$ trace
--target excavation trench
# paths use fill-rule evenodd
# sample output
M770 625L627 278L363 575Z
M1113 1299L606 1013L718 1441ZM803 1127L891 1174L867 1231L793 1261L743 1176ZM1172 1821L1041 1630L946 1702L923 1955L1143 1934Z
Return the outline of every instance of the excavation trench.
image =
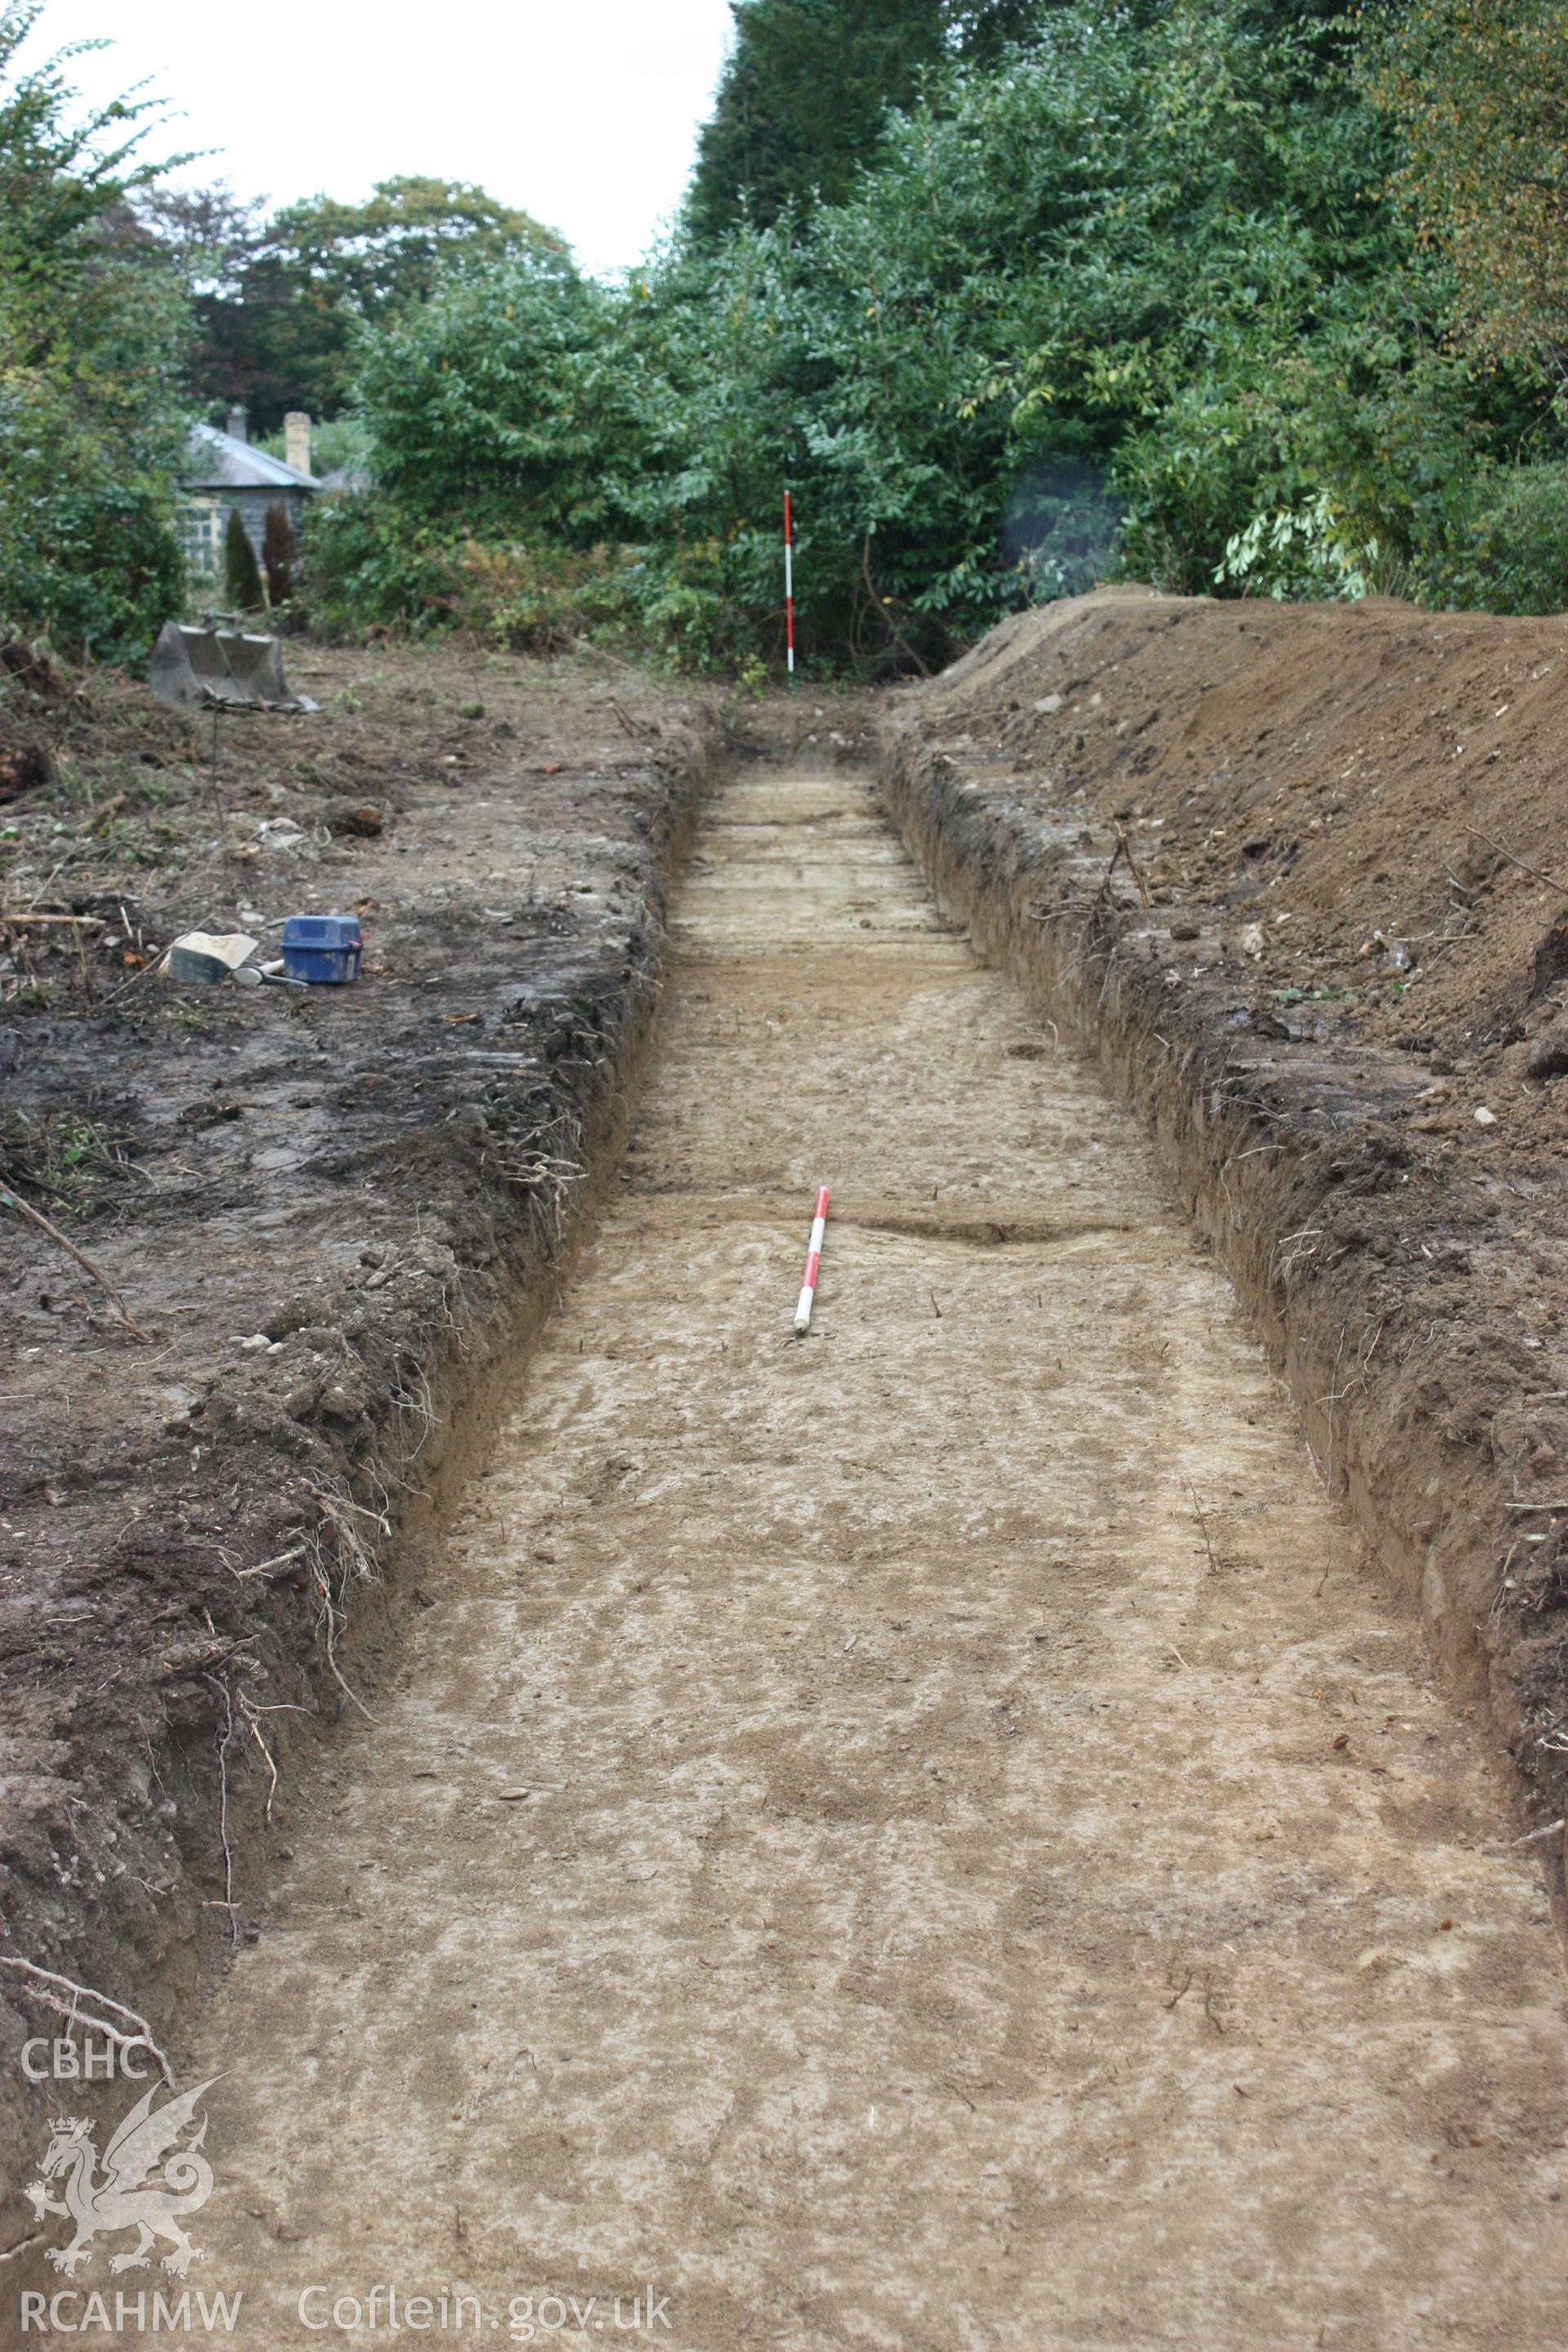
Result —
M1561 1948L1480 1732L1433 1681L1417 1634L1321 1490L1300 1435L1224 1281L1165 1194L1134 1120L936 912L862 776L753 772L718 796L679 895L657 1047L617 1184L519 1380L490 1457L456 1495L396 1681L342 1738L291 1822L282 1883L180 2061L183 2081L208 2077L216 2195L202 2220L203 2287L244 2291L241 2342L397 2341L386 2298L474 2294L505 2336L637 2319L647 2341L701 2347L1366 2347L1561 2344L1564 2112ZM813 1189L835 1190L813 1336L787 1336Z

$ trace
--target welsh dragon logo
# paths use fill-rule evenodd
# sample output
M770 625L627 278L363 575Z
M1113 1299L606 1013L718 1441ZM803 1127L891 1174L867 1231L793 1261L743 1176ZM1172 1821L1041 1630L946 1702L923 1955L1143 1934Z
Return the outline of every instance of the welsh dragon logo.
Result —
M161 2267L174 2276L185 2277L193 2262L203 2258L182 2225L184 2217L198 2212L212 2195L215 2176L202 2150L207 2127L205 2116L185 2147L177 2145L195 2122L196 2107L216 2077L153 2110L156 2084L146 2092L120 2123L100 2163L89 2120L66 2116L54 2119L39 2177L25 2192L38 2220L54 2213L73 2221L76 2233L69 2245L47 2251L47 2261L70 2277L91 2262L94 2239L135 2230L138 2242L110 2259L111 2273L148 2267L155 2243L163 2242L171 2248ZM65 2175L63 2199L51 2194L48 2184Z

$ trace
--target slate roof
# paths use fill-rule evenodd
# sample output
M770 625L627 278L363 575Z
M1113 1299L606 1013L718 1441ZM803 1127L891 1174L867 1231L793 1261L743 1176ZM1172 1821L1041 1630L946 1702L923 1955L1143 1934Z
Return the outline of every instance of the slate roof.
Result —
M299 472L250 444L210 425L201 424L193 432L183 485L186 490L297 489L313 492L322 488L318 477Z

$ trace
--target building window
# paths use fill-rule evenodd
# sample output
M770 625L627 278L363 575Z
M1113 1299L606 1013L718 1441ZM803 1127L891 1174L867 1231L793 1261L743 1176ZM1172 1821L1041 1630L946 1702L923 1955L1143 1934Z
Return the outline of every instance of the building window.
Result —
M178 518L178 530L183 552L188 571L200 574L216 575L221 569L226 510L218 502L190 499L182 502Z

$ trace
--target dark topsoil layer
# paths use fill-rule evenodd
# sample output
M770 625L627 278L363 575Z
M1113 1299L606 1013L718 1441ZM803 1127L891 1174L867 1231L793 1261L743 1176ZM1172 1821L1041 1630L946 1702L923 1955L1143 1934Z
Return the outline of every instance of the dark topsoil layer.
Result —
M417 1573L381 1584L389 1536L443 1447L447 1401L480 1384L520 1313L539 1308L657 982L668 856L723 733L717 706L592 662L551 664L385 647L354 655L296 648L290 676L323 705L318 716L229 716L213 724L155 709L135 682L11 664L0 735L0 1182L56 1224L115 1284L143 1339L120 1322L105 1289L42 1232L0 1206L0 1307L7 1332L0 1473L0 1962L25 1958L167 2020L205 1944L252 1932L218 1832L224 1797L235 1843L257 1837L273 1758L360 1696ZM364 976L342 991L173 987L153 957L181 929L246 929L273 941L286 912L359 909L367 942ZM19 2044L52 2025L40 1981L0 1973L0 2170L23 2125Z
M1095 1049L1152 1123L1187 1201L1260 1320L1322 1460L1419 1611L1465 1699L1486 1707L1522 1780L1525 1818L1560 1905L1568 1740L1568 1334L1563 1325L1568 1070L1568 623L1430 615L1385 602L1348 609L1178 600L1123 589L1014 620L908 702L884 769L895 812L948 899Z

